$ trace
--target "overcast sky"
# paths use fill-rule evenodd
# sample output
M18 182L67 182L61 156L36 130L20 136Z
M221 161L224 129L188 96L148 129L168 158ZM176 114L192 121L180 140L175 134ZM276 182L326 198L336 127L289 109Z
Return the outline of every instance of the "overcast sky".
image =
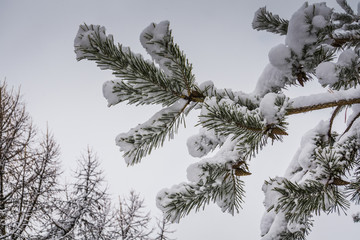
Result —
M197 160L187 154L186 139L198 130L192 126L197 123L196 112L187 118L187 129L181 128L175 140L165 143L163 148L156 150L139 165L127 167L115 143L115 136L145 121L160 108L150 106L136 107L123 104L109 108L102 94L102 82L114 78L109 71L102 71L92 62L76 61L73 49L73 40L81 23L104 25L108 34L113 34L116 41L130 47L135 52L146 54L139 42L140 32L151 23L169 19L175 40L193 64L197 82L212 80L218 88L226 87L247 92L254 90L257 79L268 61L267 55L270 48L284 40L280 37L269 33L253 31L251 27L254 12L262 6L286 19L304 3L299 0L257 0L253 1L225 0L221 1L203 0L132 0L92 1L86 0L33 1L0 0L0 80L6 79L10 86L21 87L22 94L34 122L43 132L47 123L61 147L61 158L65 173L74 167L75 161L89 144L97 153L108 182L109 190L116 200L118 195L124 196L132 189L140 192L153 215L161 216L155 205L155 196L160 189L186 181L186 167ZM241 212L234 216L223 214L217 206L211 205L197 214L192 214L174 226L178 240L259 239L259 223L264 210L262 203L264 196L261 189L264 180L277 176L282 176L300 143L301 135L316 125L319 120L329 117L327 110L290 118L289 136L282 142L269 146L250 162L251 176L246 177L246 199ZM321 216L315 223L315 227L308 240L356 239L360 234L359 225L353 224L350 216ZM317 83L312 83L305 90L297 88L295 94L305 94L318 90ZM335 1L327 1L329 7L335 7ZM356 1L348 1L352 6L356 7Z

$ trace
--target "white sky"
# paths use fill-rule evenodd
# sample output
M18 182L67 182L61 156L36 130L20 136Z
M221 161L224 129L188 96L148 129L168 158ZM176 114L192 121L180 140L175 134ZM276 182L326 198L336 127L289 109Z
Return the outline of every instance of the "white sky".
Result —
M110 191L116 200L118 195L126 195L131 188L142 194L149 210L155 215L160 216L155 206L155 196L161 188L168 187L186 180L186 167L197 160L188 155L186 147L186 138L198 131L192 126L197 122L196 113L189 115L186 129L181 129L175 140L165 143L164 147L155 151L139 165L127 168L114 140L118 133L126 132L132 127L147 120L159 107L136 107L123 104L107 109L106 101L102 96L102 83L113 78L110 72L101 70L92 62L82 61L77 63L73 49L73 40L81 23L103 25L115 39L136 52L146 54L139 43L139 36L142 30L152 22L169 20L175 40L185 52L193 64L198 83L209 80L213 80L217 87L226 87L248 92L253 90L258 77L268 61L267 54L271 47L281 42L283 38L269 33L253 31L251 27L254 12L260 7L265 6L282 17L289 19L292 13L302 5L303 1L297 0L264 0L248 1L228 0L220 1L200 0L196 1L184 0L120 0L104 1L64 0L60 1L44 0L23 1L11 0L0 0L0 80L6 79L10 86L20 86L29 111L39 129L44 130L47 122L61 147L64 170L69 172L82 151L89 145L97 152L106 175ZM240 214L233 216L223 214L217 206L213 205L208 206L205 211L190 215L174 227L177 231L174 236L179 240L212 239L259 239L259 223L264 210L262 203L264 197L261 188L263 181L276 176L282 176L288 164L299 145L301 135L316 124L321 119L325 119L330 115L325 111L290 117L290 136L286 137L284 142L269 146L252 161L250 167L253 175L246 177L246 201ZM322 216L315 223L315 228L308 239L353 239L360 235L359 225L353 224L351 217ZM305 89L295 89L296 94L306 94L317 89L315 82ZM334 1L327 1L329 6L334 7ZM356 7L356 1L348 1L352 6Z

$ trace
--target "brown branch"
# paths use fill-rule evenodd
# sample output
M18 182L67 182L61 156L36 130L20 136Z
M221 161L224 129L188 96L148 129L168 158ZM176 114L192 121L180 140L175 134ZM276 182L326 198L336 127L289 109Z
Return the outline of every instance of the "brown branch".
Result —
M340 111L343 106L337 106L332 115L330 119L328 134L327 134L329 138L330 140L331 138L331 132L333 123L336 116Z
M296 108L290 108L286 109L286 114L284 115L291 115L308 112L311 111L323 109L332 107L336 107L346 105L356 104L360 103L360 98L354 98L352 99L344 99L336 101L323 103L314 105L307 106Z
M360 113L358 113L350 123L343 133L340 137L341 138L344 134L350 130L352 126L355 121L356 120L360 117Z

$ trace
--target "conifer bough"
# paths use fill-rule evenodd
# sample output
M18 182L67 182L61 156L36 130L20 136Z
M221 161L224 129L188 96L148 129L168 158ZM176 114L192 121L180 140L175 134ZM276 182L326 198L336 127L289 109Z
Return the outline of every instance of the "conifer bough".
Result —
M115 44L112 35L107 35L103 26L82 24L75 39L75 51L78 60L86 59L95 61L101 69L110 69L118 79L104 83L103 92L109 106L124 102L137 105L157 104L164 107L146 122L117 137L116 141L128 165L138 163L155 148L162 146L166 138L172 139L189 111L199 111L199 133L189 138L187 145L191 156L202 158L199 162L190 165L187 171L188 182L160 191L157 196L157 205L171 221L178 221L192 210L199 210L210 202L216 202L223 211L233 214L239 211L244 197L244 177L250 174L249 161L270 141L282 141L287 129L286 116L326 108L336 108L328 121L321 121L303 137L299 148L284 177L276 177L264 182L264 187L266 212L261 223L261 240L286 239L305 239L311 230L313 214L347 211L351 202L358 204L360 200L360 167L359 156L360 140L359 136L360 122L360 91L357 87L360 82L359 67L360 30L359 13L355 13L345 0L337 0L343 12L336 12L324 3L312 4L304 3L288 21L262 8L255 13L252 25L254 29L285 35L285 42L272 48L269 53L269 63L258 80L255 90L250 93L216 88L212 82L197 83L190 64L184 53L174 41L168 21L150 24L141 34L139 41L153 60L147 60L120 44ZM294 85L305 87L308 81L318 81L325 93L294 98L287 98L285 88ZM343 132L337 133L332 128L335 117L343 110L351 107L352 113ZM212 157L204 157L216 148L216 154ZM354 215L354 221L358 221L358 215Z

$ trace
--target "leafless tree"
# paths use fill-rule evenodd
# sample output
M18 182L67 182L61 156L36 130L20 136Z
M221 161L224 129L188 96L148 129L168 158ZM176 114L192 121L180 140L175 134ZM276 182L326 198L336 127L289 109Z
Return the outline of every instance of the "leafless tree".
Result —
M130 194L127 200L126 198L119 199L119 208L117 212L117 217L116 217L119 229L119 235L120 239L125 240L136 240L134 239L143 240L147 240L151 239L150 236L154 229L153 228L149 229L149 225L151 220L150 213L151 212L143 213L144 204L144 200L139 197L141 196L133 191L130 191Z
M157 219L157 223L158 231L156 236L154 240L175 240L173 239L168 236L176 231L172 230L169 229L171 224L166 218L162 218L161 220L159 219Z
M99 164L97 156L88 147L86 154L82 155L78 162L78 168L75 174L76 183L72 185L70 190L66 191L66 199L59 204L56 204L56 210L53 214L52 225L47 235L41 239L82 239L86 240L91 239L115 239L115 231L113 216L110 199L103 184L104 183L102 173L99 169Z
M30 234L42 230L38 223L43 210L48 208L47 196L52 195L57 189L56 179L58 175L58 146L51 135L47 132L44 137L40 139L32 124L30 117L26 111L24 103L21 101L20 92L8 88L6 82L0 84L0 239L23 239L30 238Z
M58 240L63 239L70 240L114 240L118 239L127 240L148 240L154 229L149 227L151 219L149 213L142 213L144 201L132 190L128 200L124 199L120 200L120 208L116 209L112 205L104 184L103 173L100 169L98 159L95 153L89 148L78 160L78 167L74 175L75 183L61 187L58 181L59 171L59 148L53 137L48 131L41 137L36 131L21 99L20 92L8 88L4 81L0 86L0 239L37 239ZM165 223L159 226L159 237L155 240L168 240L169 238L164 237L167 232Z

